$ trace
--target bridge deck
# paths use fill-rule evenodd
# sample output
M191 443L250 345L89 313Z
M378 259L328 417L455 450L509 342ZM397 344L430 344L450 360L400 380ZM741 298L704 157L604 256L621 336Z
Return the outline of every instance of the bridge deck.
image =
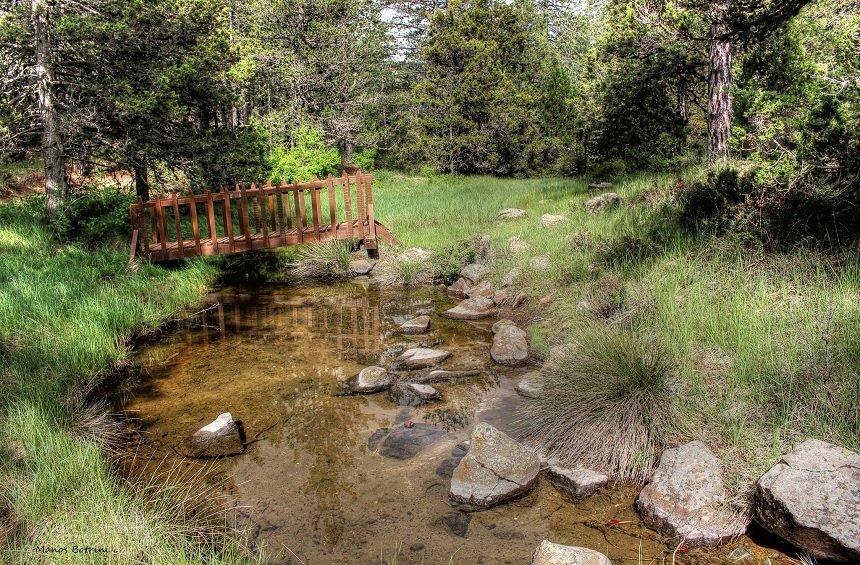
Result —
M379 238L392 244L397 241L387 229L374 218L371 174L359 174L354 176L331 177L304 183L244 187L239 185L236 190L185 196L173 195L132 205L130 210L132 226L132 255L139 253L155 262L204 255L226 254L323 241L361 239L371 255L376 253ZM327 214L323 213L322 193L326 194Z

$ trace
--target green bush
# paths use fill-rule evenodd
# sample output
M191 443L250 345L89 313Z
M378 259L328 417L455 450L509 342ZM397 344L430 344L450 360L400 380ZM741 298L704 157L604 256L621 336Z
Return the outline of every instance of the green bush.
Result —
M367 148L360 151L353 156L353 164L363 171L368 171L373 170L376 159L376 154L377 152L375 148Z
M270 158L270 165L271 171L269 177L272 182L297 182L309 180L314 177L321 178L329 174L335 174L339 172L341 164L341 157L339 151L326 145L323 132L307 126L302 126L293 132L294 146L289 149L278 147L274 149Z
M87 189L82 195L71 200L64 214L56 218L53 223L53 228L60 241L73 241L81 243L90 248L128 241L130 234L129 207L134 201L134 196L115 188ZM43 205L43 198L38 198L39 205Z

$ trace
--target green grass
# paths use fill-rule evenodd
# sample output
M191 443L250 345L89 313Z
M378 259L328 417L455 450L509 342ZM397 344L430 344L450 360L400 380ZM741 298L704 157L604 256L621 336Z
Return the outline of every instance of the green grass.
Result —
M20 563L51 561L37 547L66 548L59 556L71 562L216 562L233 563L247 558L222 523L188 520L194 498L187 486L127 484L113 471L101 448L107 430L99 429L98 418L86 433L84 398L127 358L130 339L137 333L151 330L202 297L217 270L203 262L192 262L173 271L145 264L133 273L127 269L127 251L105 248L89 251L74 245L58 245L43 226L38 208L30 201L0 205L0 429L2 434L0 476L4 501L0 561ZM71 555L73 545L108 548L110 554Z
M575 339L591 326L620 323L627 330L654 339L670 354L678 368L673 390L689 436L704 439L722 456L738 486L755 478L795 441L811 436L860 449L860 342L855 338L860 327L860 254L850 249L837 256L808 251L775 255L725 239L703 240L679 230L670 210L676 178L663 174L635 174L617 180L615 188L625 203L615 210L592 216L584 211L588 179L501 179L486 177L411 177L383 171L374 189L376 214L406 246L420 246L442 253L451 242L486 233L501 252L495 261L497 280L512 266L524 269L518 283L531 297L531 315L540 319L528 329L534 347L542 350ZM592 295L605 276L622 279L627 315L604 321L581 311L576 304ZM569 221L553 229L540 229L537 224L543 212L569 215ZM529 273L528 260L534 255L549 255L553 263L549 273ZM505 252L510 236L520 236L532 249L518 256ZM514 206L528 211L524 219L498 221L499 210ZM547 295L555 298L551 308L536 307L537 299ZM702 171L690 171L685 177L699 176Z

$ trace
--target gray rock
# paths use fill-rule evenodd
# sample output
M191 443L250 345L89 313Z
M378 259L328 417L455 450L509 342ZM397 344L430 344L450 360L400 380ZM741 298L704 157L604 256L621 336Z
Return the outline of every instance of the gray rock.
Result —
M474 320L481 319L493 316L497 314L497 309L492 299L484 297L467 298L455 307L445 311L442 315L449 318L465 320Z
M479 423L472 432L469 451L454 471L451 481L449 498L452 502L476 509L488 508L528 492L535 486L540 468L539 460L534 453L516 442L505 434L486 423Z
M495 291L491 282L485 280L467 290L466 296L470 298L480 297L493 298Z
M429 260L432 255L432 251L417 247L413 247L402 252L397 258L399 261L414 262L424 262Z
M522 376L520 380L515 387L515 391L522 396L529 398L538 398L541 393L541 377L539 371L532 371Z
M540 256L536 256L531 258L529 265L531 269L543 272L548 271L551 267L551 262L549 257L545 255Z
M524 253L530 249L530 245L526 242L522 240L520 236L513 236L508 239L508 244L510 252L516 254Z
M453 283L447 287L447 292L450 296L461 299L466 298L469 288L469 284L464 278L460 277Z
M596 214L607 209L617 206L621 200L619 195L613 192L609 192L597 196L586 201L585 207L589 214Z
M383 391L389 389L395 381L395 376L382 367L376 366L371 366L363 369L355 376L342 383L341 387L346 394L371 394Z
M650 482L641 492L635 503L645 525L667 537L682 538L688 547L715 546L745 533L747 521L741 513L732 511L729 507L729 496L723 485L723 470L720 460L701 441L694 441L676 448L665 450Z
M569 467L562 465L557 459L551 458L544 469L545 474L557 489L563 493L566 497L575 502L579 502L592 495L607 485L610 477L602 473L592 470L579 467Z
M508 323L497 322L493 327L494 336L490 352L492 358L496 363L507 366L516 366L521 365L528 360L528 346L527 335L525 331L515 325L512 321L507 320Z
M244 448L239 429L230 412L226 412L221 414L213 421L195 432L187 442L189 455L193 457L220 457L241 454Z
M447 382L452 382L480 375L483 371L479 370L455 370L451 371L442 369L434 369L429 371L423 372L412 376L408 378L408 382L427 384L431 384Z
M488 277L491 273L492 269L486 265L482 264L473 263L462 268L460 275L463 278L470 284L474 285L479 283Z
M600 182L596 182L588 184L588 188L592 190L606 190L611 189L614 185L610 182L602 181Z
M842 561L860 562L860 454L829 443L814 439L802 442L759 479L756 485L752 516L761 526L783 538L817 558Z
M457 444L452 450L451 455L457 458L461 458L467 454L469 448L470 442L469 440L464 440Z
M389 428L379 428L373 432L369 438L367 443L368 449L372 451L376 449L383 438L389 434Z
M381 442L380 454L390 458L402 460L412 458L425 448L434 443L445 435L444 431L431 425L422 423L416 423L409 427L403 425L395 426Z
M510 270L503 278L501 282L501 288L506 288L512 285L515 281L520 275L522 271L516 267Z
M438 400L442 397L438 390L429 385L416 383L403 383L390 389L389 394L390 398L401 406L407 406L416 407L421 406L429 402Z
M532 565L612 565L610 560L604 554L586 548L562 545L543 540L540 545L536 548L532 558Z
M564 215L547 214L543 214L540 220L540 227L545 228L551 228L556 226L564 222L568 221L568 217Z
M515 208L507 208L502 210L501 210L498 216L501 219L518 219L526 216L526 211L521 209Z
M458 465L462 457L456 457L452 456L442 460L435 470L435 474L443 478L450 479L454 470Z
M368 275L372 271L376 264L374 261L362 260L354 260L350 262L350 270L353 275L357 276L361 276Z
M400 334L413 335L424 333L428 330L430 323L430 317L426 315L420 315L406 322L399 327Z
M426 368L437 364L451 356L450 352L442 350L418 347L408 349L401 354L395 361L396 368L415 369Z
M443 516L440 521L443 525L447 527L450 532L459 537L466 537L471 519L471 515L460 511L454 511Z

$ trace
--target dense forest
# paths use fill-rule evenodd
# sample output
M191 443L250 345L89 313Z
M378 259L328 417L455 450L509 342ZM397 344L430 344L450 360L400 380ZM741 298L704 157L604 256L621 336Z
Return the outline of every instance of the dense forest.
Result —
M146 199L150 186L198 188L266 178L282 180L329 173L343 165L515 176L595 174L608 177L633 170L676 170L695 162L743 161L732 174L712 181L718 192L698 195L690 210L697 221L729 206L728 222L770 241L841 240L856 233L858 166L858 8L854 1L577 1L563 2L306 0L230 2L226 0L49 1L7 2L2 17L3 90L0 99L0 143L7 161L39 147L44 152L48 214L68 204L71 170L80 178L97 166L126 170L134 176L138 194Z

